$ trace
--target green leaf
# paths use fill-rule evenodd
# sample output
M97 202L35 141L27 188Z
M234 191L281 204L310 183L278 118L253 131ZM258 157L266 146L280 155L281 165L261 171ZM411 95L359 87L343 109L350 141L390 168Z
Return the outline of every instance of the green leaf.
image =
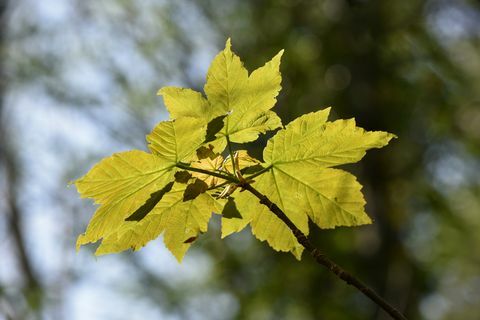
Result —
M117 153L110 157L103 160L92 168L86 175L75 182L78 191L83 198L93 198L100 206L95 213L90 222L85 233L78 238L77 247L90 242L94 242L111 233L121 226L126 218L147 202L153 193L164 188L173 178L174 171L173 167L174 163L168 162L154 155L136 150L121 153Z
M321 228L333 228L337 226L356 226L372 222L364 210L365 201L361 192L361 186L353 175L342 170L329 168L336 165L357 162L365 155L366 149L379 148L387 144L395 136L385 132L369 132L356 126L354 119L326 122L330 109L320 111L302 116L293 121L269 140L264 151L265 167L271 167L268 171L255 179L253 186L281 208L290 219L304 234L308 235L308 217ZM282 251L291 251L298 259L301 251L297 242L290 230L274 214L258 205L251 207L255 199L250 195L235 195L235 201L242 216L242 219L222 219L222 236L241 230L249 222L253 233L261 240L266 240L272 248Z
M195 162L191 163L191 166L195 168L207 170L214 172L218 170L222 167L224 161L223 156L219 155L213 158L207 157ZM224 180L220 178L210 175L202 173L196 172L191 172L192 176L203 181L208 187L212 187L219 184L224 182Z
M276 98L281 88L281 75L279 69L283 49L272 60L256 70L249 76L239 57L232 52L230 39L228 39L224 50L215 57L209 69L204 89L208 99L205 99L201 93L189 89L174 87L166 87L159 90L158 94L162 96L165 104L173 119L181 119L185 117L194 117L204 124L210 124L205 144L212 146L218 154L225 150L227 137L231 142L242 143L256 140L260 134L281 127L281 120L275 113L269 110L276 104Z
M216 56L211 65L207 74L207 81L204 88L211 106L216 109L222 109L230 114L224 120L225 126L216 137L229 137L231 142L242 143L256 140L259 134L267 131L276 129L281 126L281 119L273 112L269 111L276 102L276 98L281 88L281 75L279 71L280 62L283 50L278 53L273 59L262 67L256 70L249 76L239 57L232 52L230 40L227 40L225 49Z
M119 252L130 249L137 250L156 238L163 233L164 241L167 248L172 252L180 263L186 252L191 245L187 240L198 236L199 234L207 231L208 223L213 212L220 212L221 210L219 203L207 193L202 193L192 200L184 201L184 193L186 189L186 185L176 183L170 192L165 195L145 218L139 221L127 221L115 232L103 239L96 252L99 255Z
M222 140L222 134L225 138L228 136L231 142L238 143L242 143L254 141L258 139L259 135L278 128L282 126L281 120L274 111L269 111L258 113L251 111L242 113L238 112L226 118L227 123L219 136ZM239 119L231 119L235 117Z
M206 98L200 93L190 89L175 87L165 87L160 89L157 94L163 97L165 106L169 112L172 119L176 119L184 117L190 117L200 119L204 124L208 123L215 118L226 114L226 111L222 107L218 108L212 108Z
M245 98L248 93L247 89L248 83L248 72L244 67L240 58L231 51L231 44L230 39L228 39L224 50L217 55L212 62L208 70L206 82L204 89L212 108L222 110L225 114L241 107L245 102Z
M294 223L305 233L308 226L301 221L308 216L321 228L333 228L337 226L354 226L372 223L364 211L365 201L361 192L361 186L353 175L343 170L327 168L322 169L310 164L306 164L301 167L277 165L264 176L271 177L269 181L274 183L275 188L279 190L288 190L289 194L283 197L278 191L278 197L285 208L285 212ZM261 192L266 190L269 186L259 185L257 189Z
M197 119L189 117L184 117L174 120L160 122L147 137L148 146L152 153L164 158L166 161L175 163L182 162L189 162L196 158L196 151L204 142L206 133L207 125Z
M297 166L301 166L306 163L314 164L319 167L330 167L338 165L357 162L362 159L368 149L376 148L380 148L386 145L395 135L386 132L376 131L370 132L356 126L354 119L343 120L339 120L332 122L326 122L330 108L324 110L304 115L296 119L286 126L285 130L280 130L273 138L269 140L263 154L266 165L274 165L282 163L287 163Z
M74 183L82 197L93 198L100 206L95 213L88 226L85 234L78 236L77 247L90 242L95 242L113 232L122 225L124 219L144 206L153 194L163 188L170 182L174 180L175 166L177 162L187 162L195 158L195 151L202 145L206 131L206 125L202 125L197 119L185 117L175 120L160 122L147 137L149 147L153 154L135 150L127 152L115 154L111 157L105 159L95 166L83 177Z
M266 241L274 249L278 251L291 251L298 260L300 258L304 248L297 241L292 232L285 223L275 216L265 205L261 204L257 198L251 194L246 192L235 192L233 197L236 207L241 217L235 216L222 216L222 238L240 231L250 224L252 231L256 238L262 241ZM275 186L275 176L265 174L256 178L253 186L259 190L261 189L270 200L278 205L297 226L301 231L308 235L308 217L304 214L298 214L298 204L295 198L290 196L290 189L278 190Z

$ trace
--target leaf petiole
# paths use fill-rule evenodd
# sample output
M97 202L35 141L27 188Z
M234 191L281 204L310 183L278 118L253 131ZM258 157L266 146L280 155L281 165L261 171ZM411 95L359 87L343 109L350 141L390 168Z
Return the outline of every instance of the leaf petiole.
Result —
M180 162L176 164L176 167L189 171L191 171L205 174L213 176L229 181L229 182L238 183L240 182L235 176L223 174L216 172L194 167L189 166L188 164Z
M257 172L251 175L244 177L247 179L252 179L270 170L273 166L274 165L270 165Z
M229 152L231 162L232 162L233 173L235 177L237 177L236 170L235 157L231 144L231 142L228 135L226 135L227 144Z
M226 181L222 183L208 188L207 190L213 190L224 187L225 186L231 183L232 182Z

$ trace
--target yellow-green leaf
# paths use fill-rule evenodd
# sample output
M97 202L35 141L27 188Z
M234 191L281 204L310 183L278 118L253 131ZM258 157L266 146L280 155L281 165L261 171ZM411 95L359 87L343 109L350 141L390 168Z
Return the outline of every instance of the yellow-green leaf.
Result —
M228 122L228 127L226 125L219 135L220 139L226 139L222 137L228 136L231 142L242 143L254 141L258 138L259 134L279 128L282 125L281 120L274 111L266 111L261 113L249 112L241 114L236 112L236 117L240 119L237 123L229 117L224 120Z
M221 153L226 145L226 138L233 142L242 143L256 140L260 134L281 127L281 120L275 113L269 110L276 104L276 98L281 88L281 75L279 69L283 49L272 60L256 70L249 76L241 60L231 49L231 42L227 39L226 48L215 57L209 69L204 89L208 100L200 93L190 89L174 87L166 87L159 90L158 94L162 96L172 119L181 119L185 117L192 117L197 119L205 125L216 119L224 126L214 133L217 135L205 143L214 147L216 152Z
M161 189L169 182L173 180L173 163L167 162L163 159L142 151L134 150L117 154L103 160L92 168L86 175L75 182L78 191L82 197L94 199L96 203L100 205L90 222L85 233L78 238L77 247L90 242L94 242L116 230L122 224L124 219L145 203L153 193Z
M248 93L244 103L234 109L225 121L229 122L222 134L228 135L231 141L239 143L253 141L257 139L259 134L270 130L274 130L282 126L281 119L273 112L268 110L276 104L276 97L281 89L281 75L279 70L281 58L283 54L283 49L270 61L263 66L255 70L248 79L247 86Z
M233 196L237 208L241 215L241 218L226 218L222 217L222 237L225 237L232 233L241 231L247 224L251 224L252 232L260 241L266 241L274 249L278 251L290 251L299 259L300 259L303 248L297 241L291 230L264 205L259 203L259 199L247 192L235 192ZM289 218L304 234L308 235L308 218L304 210L299 210L298 198L291 190L290 182L288 177L275 175L271 171L255 178L254 187L265 195L281 209Z
M174 120L160 122L147 137L149 148L153 153L173 163L182 162L188 162L193 160L196 155L196 150L204 143L207 126L199 120L191 117L183 117L178 119Z
M180 184L174 184L172 190L164 195L163 197L146 217L139 221L125 221L123 225L114 233L103 239L101 244L97 249L96 254L103 254L114 253L130 249L137 250L144 246L150 241L155 239L163 233L164 242L166 246L180 262L191 244L190 239L195 239L199 234L207 231L208 223L213 212L219 212L221 209L218 202L208 194L204 193L192 200L184 201L184 193L187 186Z
M296 238L286 224L274 215L265 205L261 204L257 198L248 192L234 192L233 197L237 209L241 217L228 217L222 216L222 239L233 233L239 232L245 228L249 223L253 234L258 240L265 241L274 249L278 251L289 251L298 259L300 259L304 248L298 243ZM260 176L254 186L269 184L270 178L266 176ZM277 193L271 188L266 188L270 190L267 196L271 199L279 199ZM277 205L286 212L285 205L278 201ZM308 226L304 231L308 234Z
M300 167L285 165L276 165L264 174L256 178L253 187L266 196L279 207L304 234L308 235L308 216L316 224L322 228L333 228L337 226L353 226L372 223L364 210L365 201L361 192L361 186L353 175L342 170L327 168L319 168L314 165L308 164ZM273 249L280 251L290 251L300 260L302 249L290 229L265 206L259 203L258 199L248 193L234 193L233 198L242 218L222 218L222 237L241 230L248 224L250 224L254 235L260 240L266 240Z
M191 166L195 168L213 171L213 172L219 170L222 166L224 161L223 156L219 155L213 159L208 157L200 160L196 162L191 162ZM202 173L196 172L191 172L191 175L203 181L210 187L212 187L216 185L224 182L224 180L220 178Z
M239 166L237 167L241 170L254 166L261 164L260 163L260 161L250 156L246 150L239 150L235 151L235 163ZM226 172L234 174L233 173L233 168L231 159L228 157L227 161L224 162L223 168Z
M329 108L321 111L304 115L296 119L287 125L285 129L279 131L273 138L269 140L263 154L264 160L267 164L291 163L301 167L305 163L309 163L314 164L319 167L330 167L343 164L356 162L362 159L368 149L376 148L380 148L386 145L395 135L386 132L378 131L368 131L356 126L354 119L343 120L339 120L332 122L326 122L329 112Z
M385 132L369 132L356 126L353 119L327 122L330 108L321 111L304 115L298 118L277 133L268 143L264 151L265 167L271 167L268 171L254 180L253 187L266 196L280 207L294 224L304 233L308 235L308 217L321 228L333 228L337 226L354 226L371 223L370 219L364 210L365 201L361 192L361 186L353 175L343 170L328 168L332 166L359 161L368 149L383 147L395 136ZM266 240L273 249L284 251L290 251L299 258L299 245L285 224L266 208L253 199L251 195L234 194L235 202L242 218L222 218L222 236L242 230L249 222L254 234L261 240Z
M267 131L276 129L281 126L281 119L273 112L269 111L274 105L280 89L281 77L279 68L282 51L264 66L256 70L249 76L239 57L232 52L230 40L228 40L225 49L215 57L208 71L205 91L211 106L215 109L222 109L230 114L224 119L224 127L217 136L220 140L228 136L232 142L242 143L256 140L259 134Z
M93 198L97 204L101 204L90 221L85 234L78 236L77 247L90 242L94 242L108 235L121 226L123 220L144 204L149 198L151 194L161 189L170 182L174 180L175 164L179 162L187 162L193 159L197 148L202 145L206 131L206 125L202 125L199 120L188 117L159 123L147 138L152 154L136 150L117 154L103 160L95 166L82 178L74 182L82 197Z
M296 204L296 208L292 207L288 209L296 212L288 212L291 216L303 214L307 214L315 224L322 228L333 228L337 226L353 226L367 224L371 223L371 219L367 215L364 210L365 201L361 192L361 186L353 175L343 170L328 168L320 168L311 164L306 164L301 167L279 164L266 174L274 177L278 189L284 190L288 189L291 194L289 197ZM257 190L262 191L265 186L259 186Z
M160 89L157 94L162 96L166 107L170 114L171 119L175 119L185 117L192 117L200 120L206 124L215 118L226 113L222 106L219 108L212 107L204 96L200 93L190 89L175 87L165 87Z
M245 99L248 93L247 85L248 77L248 72L244 67L240 58L231 51L231 41L228 39L224 50L217 55L212 62L208 70L206 82L204 89L212 108L217 109L222 109L225 114L241 107L245 103Z

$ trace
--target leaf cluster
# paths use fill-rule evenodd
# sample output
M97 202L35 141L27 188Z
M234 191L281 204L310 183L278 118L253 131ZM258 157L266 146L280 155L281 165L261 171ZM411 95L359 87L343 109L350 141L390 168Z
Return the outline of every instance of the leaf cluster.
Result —
M250 225L252 232L259 240L266 241L274 250L291 252L299 260L303 250L290 229L251 194L242 190L241 186L248 182L278 206L305 235L309 234L309 220L321 228L333 228L339 226L355 226L372 223L364 209L365 201L361 192L361 186L352 174L333 167L359 161L368 149L384 147L395 136L386 132L368 131L356 126L355 119L328 121L330 108L303 115L284 127L276 113L272 111L281 88L280 62L283 50L263 66L249 74L238 56L232 52L229 39L225 49L215 57L209 69L203 94L190 89L166 86L159 91L170 114L170 119L159 123L147 137L149 152L134 150L115 154L102 160L74 184L82 197L91 198L99 205L86 230L77 240L77 247L88 243L100 241L96 254L114 253L129 249L137 250L162 234L167 247L180 262L188 249L201 233L206 232L209 221L213 213L222 215L222 237L238 232ZM240 144L255 141L261 134L278 129L277 133L268 141L263 153L263 160L253 158L244 150L233 150L232 143Z

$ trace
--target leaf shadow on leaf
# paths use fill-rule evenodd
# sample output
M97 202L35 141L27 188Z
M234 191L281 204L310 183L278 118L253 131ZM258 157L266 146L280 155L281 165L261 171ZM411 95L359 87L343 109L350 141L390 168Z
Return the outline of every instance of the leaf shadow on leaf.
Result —
M229 197L222 211L222 216L225 218L231 219L234 218L242 218L242 217L236 206L235 202L233 197Z
M186 184L187 184L192 177L192 175L187 171L179 171L175 173L174 178L175 176L175 181L179 183Z
M207 126L207 130L205 139L205 143L207 143L215 140L216 138L216 134L223 128L224 124L223 120L226 116L227 115L223 115L215 118L209 122Z
M148 213L152 211L155 206L160 202L164 195L170 191L171 190L174 183L170 182L162 189L151 194L150 198L140 207L134 212L125 219L125 221L141 221Z
M199 179L195 179L194 183L188 185L185 190L183 196L183 202L187 201L192 200L199 196L201 194L206 192L208 188L208 185L203 181Z
M209 158L212 160L214 159L219 155L214 152L213 151L211 145L208 147L202 146L196 150L196 153L199 160Z

